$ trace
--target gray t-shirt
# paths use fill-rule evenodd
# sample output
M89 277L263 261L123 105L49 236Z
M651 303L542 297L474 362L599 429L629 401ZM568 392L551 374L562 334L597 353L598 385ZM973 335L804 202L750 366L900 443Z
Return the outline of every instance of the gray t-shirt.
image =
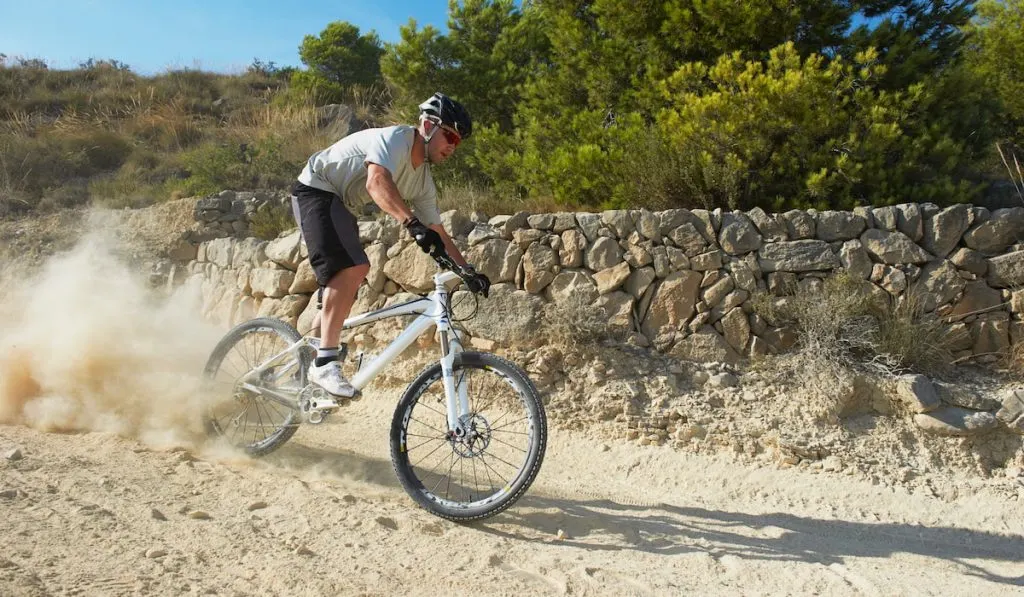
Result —
M414 169L411 162L413 144L416 140L415 127L405 125L388 127L363 130L347 136L325 149L312 155L298 178L299 182L312 187L337 194L352 213L360 215L364 205L373 201L365 189L368 164L372 163L386 168L390 173L402 197L410 206L415 216L424 224L441 224L437 202L437 192L428 162Z

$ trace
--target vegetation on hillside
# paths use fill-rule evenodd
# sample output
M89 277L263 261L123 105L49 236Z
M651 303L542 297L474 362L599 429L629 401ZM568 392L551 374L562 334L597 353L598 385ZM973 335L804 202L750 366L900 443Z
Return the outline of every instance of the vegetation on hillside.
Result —
M439 174L446 191L471 197L475 207L517 205L532 208L681 207L786 209L796 207L841 208L921 200L944 204L1024 191L1013 161L1024 157L1024 0L796 0L786 3L677 0L464 0L450 2L447 33L409 21L393 45L346 22L328 23L320 33L297 40L304 68L282 68L256 60L245 73L229 76L184 69L144 78L115 60L91 60L72 70L53 70L37 60L0 59L0 215L77 204L94 199L110 205L138 205L178 194L202 194L225 188L283 187L292 180L309 154L333 141L319 126L318 105L349 103L367 125L414 120L417 103L439 89L464 102L474 115L478 131Z

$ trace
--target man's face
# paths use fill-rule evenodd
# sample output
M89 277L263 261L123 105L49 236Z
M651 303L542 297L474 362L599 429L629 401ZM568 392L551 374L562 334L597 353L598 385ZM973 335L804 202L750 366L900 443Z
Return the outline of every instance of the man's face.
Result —
M428 123L427 126L437 127L436 133L432 137L428 147L429 158L431 163L438 164L442 163L450 157L454 152L456 147L461 141L460 135L450 128L442 124L438 124Z

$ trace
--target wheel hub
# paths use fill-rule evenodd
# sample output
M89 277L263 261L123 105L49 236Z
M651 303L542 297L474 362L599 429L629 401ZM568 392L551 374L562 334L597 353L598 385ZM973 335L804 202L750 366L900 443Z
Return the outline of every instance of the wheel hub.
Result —
M482 455L490 444L492 433L488 420L479 414L475 414L468 417L463 424L464 433L458 438L454 432L450 432L450 440L456 453L465 458L474 458Z

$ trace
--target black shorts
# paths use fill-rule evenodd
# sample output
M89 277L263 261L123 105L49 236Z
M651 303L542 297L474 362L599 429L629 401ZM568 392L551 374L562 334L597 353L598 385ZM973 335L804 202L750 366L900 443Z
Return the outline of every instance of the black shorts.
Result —
M339 197L333 193L308 186L297 181L292 188L292 203L293 211L308 249L309 260L320 286L326 286L332 277L342 270L355 266L370 263L361 245L357 220L346 208Z

